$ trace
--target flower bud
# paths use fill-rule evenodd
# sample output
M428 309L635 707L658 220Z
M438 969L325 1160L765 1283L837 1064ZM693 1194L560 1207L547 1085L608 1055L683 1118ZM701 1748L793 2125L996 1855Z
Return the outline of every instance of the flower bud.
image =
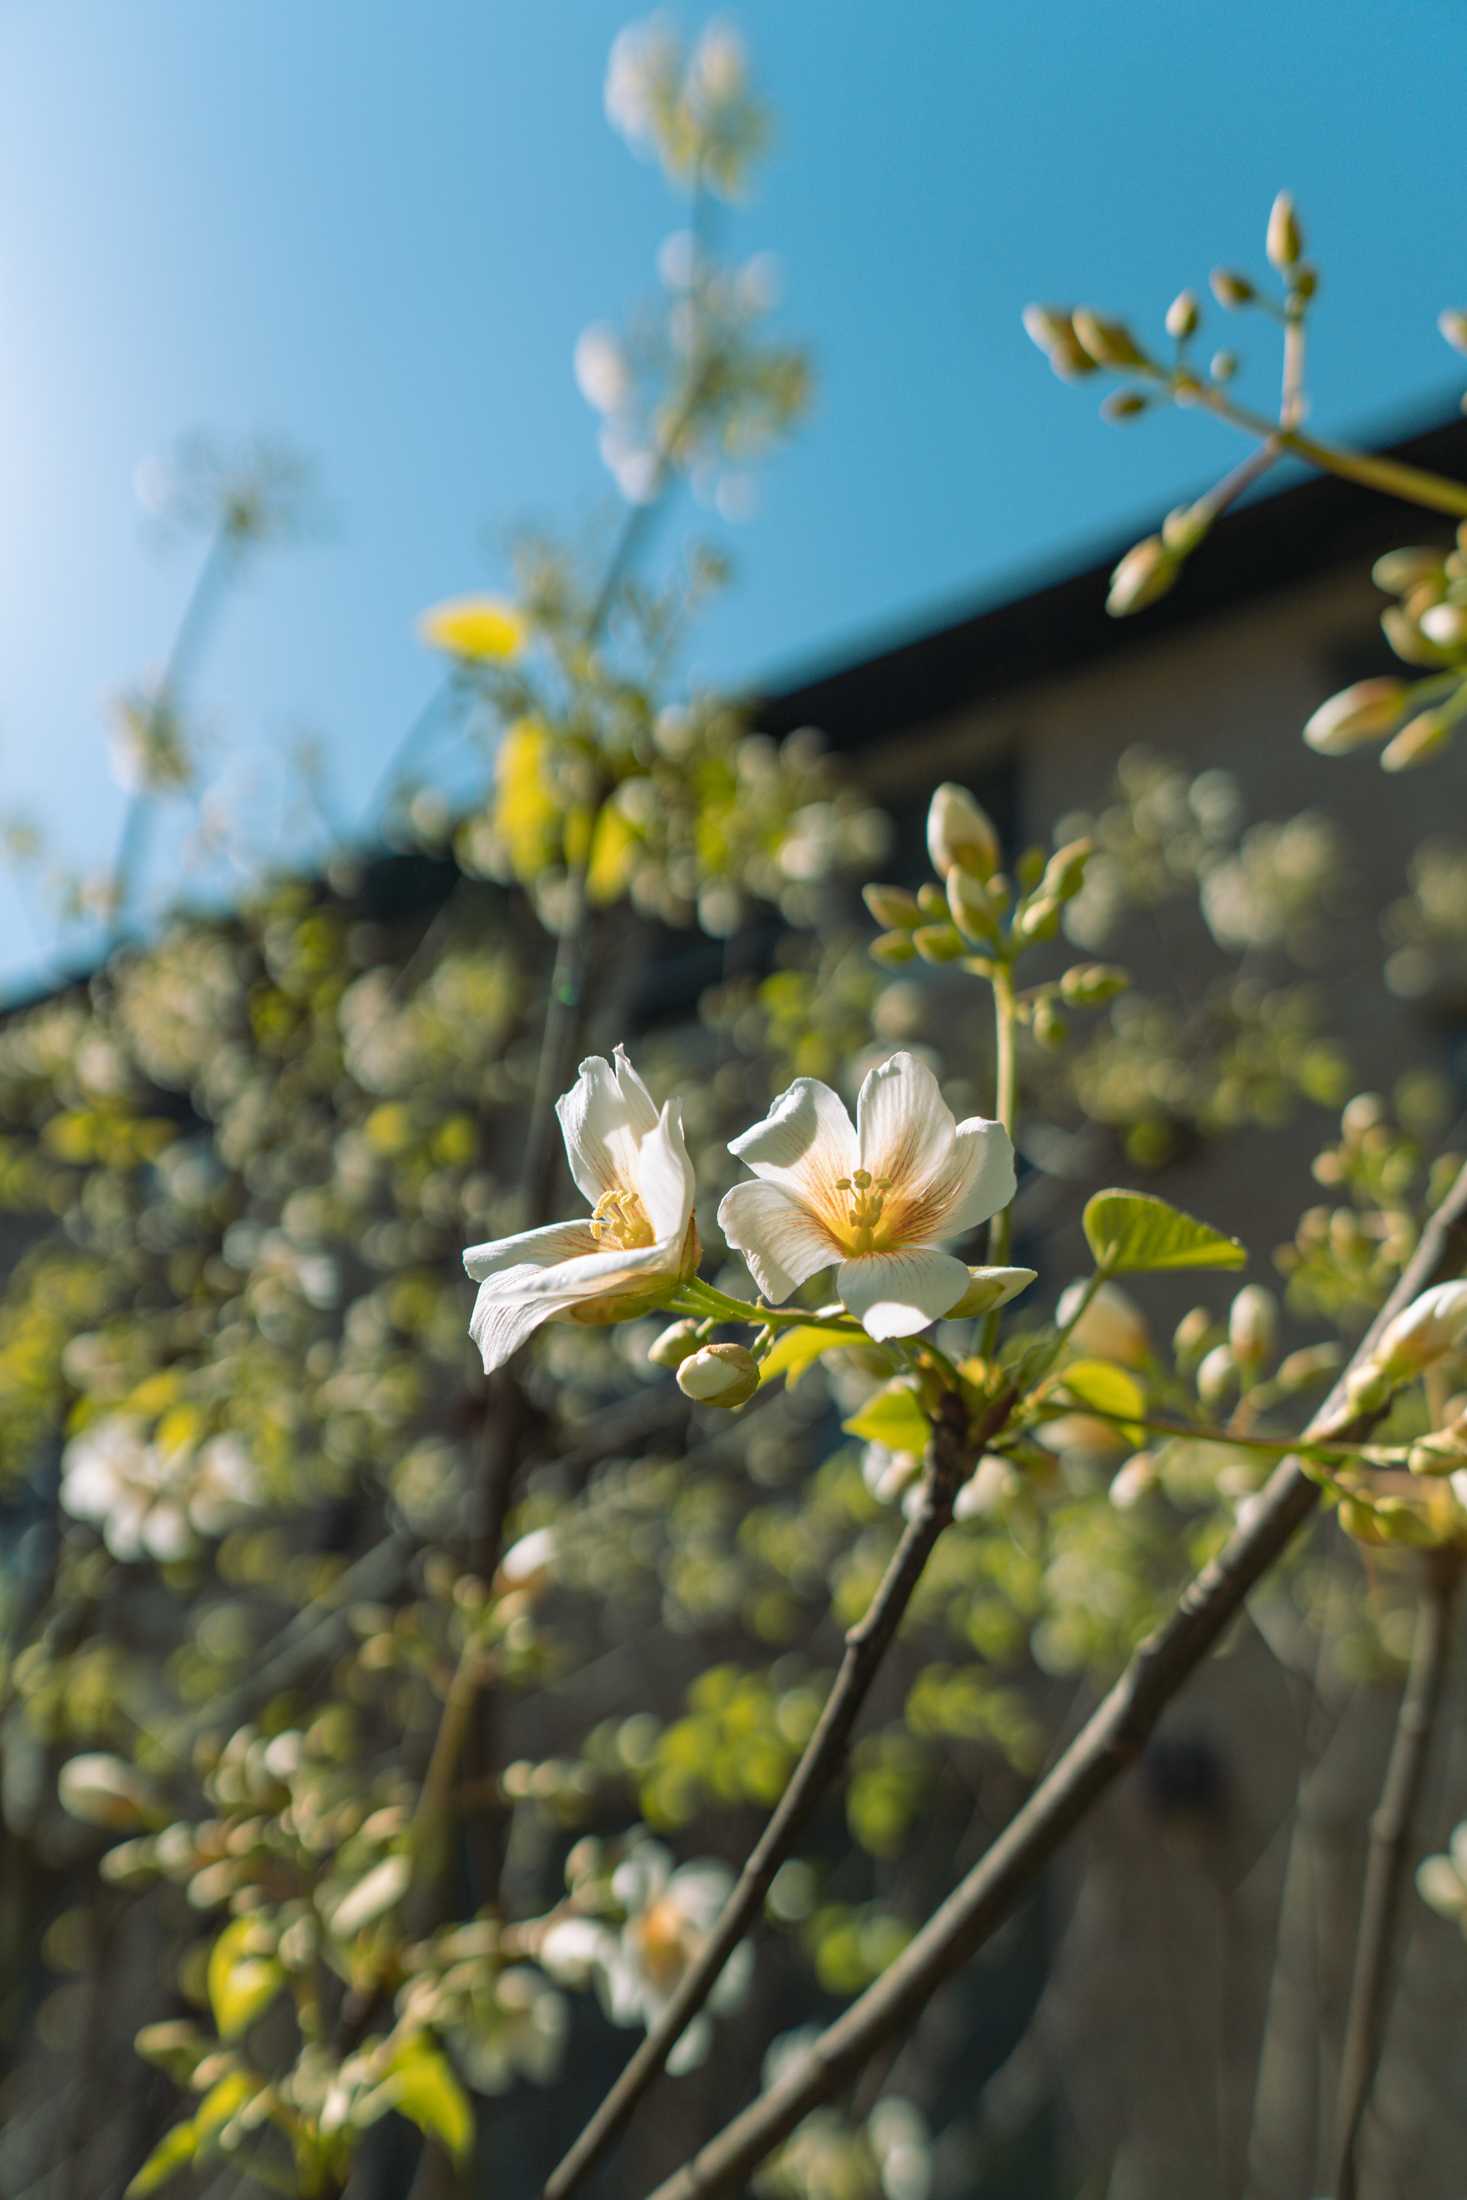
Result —
M877 923L886 929L913 929L921 920L921 913L915 896L906 890L896 886L872 883L862 887L862 896L868 910Z
M662 1331L649 1347L647 1355L649 1363L660 1368L675 1369L698 1349L700 1323L690 1319L676 1322Z
M1071 318L1073 332L1085 352L1099 365L1114 369L1129 369L1148 365L1147 358L1124 323L1102 316L1087 308L1076 308Z
M1358 745L1384 736L1397 724L1409 702L1409 691L1405 682L1394 677L1378 677L1359 681L1327 699L1314 711L1304 726L1304 742L1320 754L1335 755L1347 753Z
M1304 247L1302 231L1291 194L1282 190L1275 199L1268 222L1266 237L1266 251L1269 262L1279 272L1288 273L1302 257Z
M1237 353L1228 349L1219 349L1212 357L1209 363L1209 375L1214 382L1224 384L1232 380L1237 374L1240 362Z
M1105 1359L1135 1368L1145 1367L1150 1358L1150 1339L1146 1320L1139 1307L1119 1286L1108 1282L1100 1284L1070 1334L1071 1347L1083 1356ZM1063 1329L1069 1324L1089 1286L1082 1280L1069 1285L1060 1297L1056 1311L1056 1324Z
M1156 1485L1158 1478L1156 1462L1153 1453L1143 1450L1136 1453L1122 1465L1112 1480L1108 1493L1111 1504L1119 1510L1130 1510Z
M1391 605L1381 614L1381 627L1394 653L1406 663L1427 668L1440 668L1446 661L1446 654L1422 633L1417 619L1399 605Z
M1042 880L1042 892L1058 901L1067 903L1083 888L1087 865L1094 853L1094 843L1085 837L1063 844L1049 859Z
M1048 1049L1055 1050L1064 1044L1069 1034L1069 1023L1048 995L1043 995L1034 1002L1031 1023L1036 1042Z
M759 1367L751 1352L744 1346L734 1343L713 1343L702 1347L678 1366L676 1380L683 1393L694 1401L732 1410L745 1404L759 1387Z
M1458 1349L1467 1338L1467 1280L1442 1283L1423 1292L1387 1325L1358 1374L1372 1367L1393 1384L1409 1381Z
M1285 1394L1296 1392L1336 1372L1341 1358L1341 1348L1333 1341L1297 1350L1286 1356L1276 1372L1275 1381L1280 1391Z
M1199 1399L1210 1408L1215 1408L1222 1403L1233 1380L1235 1371L1232 1353L1228 1345L1218 1345L1206 1354L1197 1369L1196 1384Z
M910 936L918 954L927 962L941 964L959 960L965 951L962 936L952 924L922 926Z
M1023 1487L1023 1478L1012 1461L997 1454L985 1454L957 1493L953 1507L953 1519L960 1521L990 1515L1018 1494Z
M1455 721L1452 715L1442 710L1425 710L1409 721L1384 749L1380 760L1382 769L1394 773L1417 767L1431 760L1449 741Z
M1229 1344L1234 1362L1246 1374L1256 1374L1268 1363L1276 1346L1278 1321L1277 1303L1272 1293L1261 1285L1248 1285L1238 1292L1231 1306L1228 1326Z
M1423 634L1439 648L1452 653L1460 653L1467 645L1467 607L1454 602L1437 602L1421 613L1418 623Z
M934 871L944 880L956 865L982 882L988 880L1001 865L1001 850L997 834L990 819L970 794L961 787L949 782L939 785L932 797L927 818L927 845Z
M1016 937L1027 944L1051 940L1057 936L1060 926L1061 906L1058 900L1048 894L1041 894L1026 903L1016 916L1014 930Z
M145 1823L154 1805L154 1796L145 1782L123 1758L97 1751L72 1757L60 1769L57 1781L59 1800L70 1815L87 1824L116 1832L133 1832Z
M1129 616L1157 601L1173 587L1181 571L1181 561L1165 544L1160 535L1153 535L1136 544L1121 560L1112 573L1106 604L1107 613L1113 617Z
M1070 315L1061 309L1032 305L1025 308L1022 317L1026 332L1039 349L1044 352L1054 373L1062 379L1077 379L1097 371L1095 362L1080 344Z
M1165 323L1168 334L1180 343L1195 334L1200 324L1200 307L1194 292L1184 289L1173 301L1166 312Z
M1130 982L1129 974L1117 966L1100 964L1074 965L1063 974L1059 982L1062 996L1070 1006L1089 1008L1104 1005L1128 989Z
M1467 313L1457 309L1445 309L1438 316L1438 329L1445 340L1459 351L1467 353Z
M1372 567L1372 580L1377 587L1388 594L1402 596L1425 580L1440 581L1444 559L1441 550L1433 547L1414 546L1400 548L1383 554Z
M1121 424L1139 416L1149 409L1152 401L1145 393L1132 389L1124 389L1107 394L1100 407L1101 418L1112 424Z
M1190 555L1207 536L1216 515L1206 498L1170 510L1163 521L1162 538L1165 546L1179 557Z
M948 906L954 922L964 934L974 941L992 943L999 938L999 926L993 906L981 882L956 863L948 871L946 881Z
M1036 1279L1036 1271L1020 1267L979 1267L970 1268L970 1287L961 1299L948 1310L947 1319L964 1319L987 1314L1003 1306L1027 1289Z
M1179 1321L1173 1335L1173 1353L1178 1366L1185 1368L1201 1357L1213 1326L1213 1318L1207 1308L1198 1306L1191 1309Z
M501 1594L514 1593L526 1598L536 1598L551 1582L556 1554L556 1541L554 1528L546 1526L529 1532L518 1539L505 1551L496 1574L494 1587Z
M913 934L903 930L883 932L870 942L868 951L874 959L885 966L896 967L911 962L917 955Z
M1212 292L1218 303L1228 310L1240 308L1252 302L1256 296L1256 288L1250 280L1238 272L1220 268L1212 271L1209 281Z

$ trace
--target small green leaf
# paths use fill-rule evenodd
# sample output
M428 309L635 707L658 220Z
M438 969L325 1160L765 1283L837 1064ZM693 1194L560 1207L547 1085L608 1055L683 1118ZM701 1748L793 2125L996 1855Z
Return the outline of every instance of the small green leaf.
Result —
M1130 1423L1138 1421L1144 1416L1146 1400L1143 1388L1133 1375L1107 1361L1082 1359L1064 1368L1055 1386L1081 1407ZM1142 1431L1128 1426L1126 1434L1139 1443Z
M255 1919L242 1916L226 1926L212 1946L207 1967L207 1989L219 2037L227 2041L239 2037L272 2001L284 1982L285 1972L274 1956L261 1951L261 1928Z
M893 1451L924 1451L930 1435L930 1425L909 1379L900 1376L876 1393L844 1426L846 1433L880 1444Z
M195 2157L198 2150L198 2136L194 2123L190 2121L172 2127L157 2144L125 2189L124 2200L144 2200L144 2196L154 2192Z
M817 1327L792 1327L782 1333L761 1363L760 1383L772 1382L782 1376L787 1377L789 1388L793 1389L820 1357L826 1352L857 1347L870 1342L864 1336L846 1335Z
M391 2063L385 2088L398 2112L415 2124L425 2135L438 2139L457 2163L462 2163L469 2156L474 2134L473 2113L469 2099L445 2057L425 2036L419 2035L398 2050Z
M1234 1269L1245 1265L1248 1253L1241 1243L1151 1195L1112 1188L1095 1194L1085 1206L1083 1223L1086 1239L1098 1265L1108 1273L1209 1268Z

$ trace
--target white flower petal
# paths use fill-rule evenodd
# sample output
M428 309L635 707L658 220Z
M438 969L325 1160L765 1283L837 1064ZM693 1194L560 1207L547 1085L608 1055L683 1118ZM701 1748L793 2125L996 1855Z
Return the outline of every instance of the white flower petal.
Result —
M847 1308L877 1341L913 1335L943 1316L967 1291L970 1280L967 1267L953 1256L932 1248L917 1248L896 1252L862 1255L844 1261L837 1274L836 1289Z
M805 1281L844 1256L844 1248L822 1223L779 1185L752 1179L734 1186L725 1196L718 1209L718 1224L729 1245L743 1255L762 1294L776 1304L785 1300Z
M681 2075L700 2065L706 2057L712 2041L712 2026L706 2014L701 2014L692 2020L667 2057L666 2070L671 2077Z
M631 1186L640 1196L656 1238L681 1238L685 1233L693 1210L695 1186L692 1166L686 1149L680 1101L669 1099L659 1120L654 1113L652 1125L639 1142Z
M601 1249L587 1221L578 1220L556 1223L465 1249L462 1257L465 1269L471 1279L481 1283L506 1271L524 1267L549 1268L571 1259L599 1253Z
M898 1196L938 1177L951 1162L957 1126L930 1067L904 1050L869 1072L862 1085L857 1104L859 1164L875 1178L889 1178Z
M847 1197L834 1189L837 1179L850 1176L857 1163L857 1136L844 1104L830 1087L812 1078L798 1078L776 1099L766 1117L731 1141L728 1150L745 1163L760 1180L779 1185L816 1213L846 1214Z
M682 1249L678 1242L664 1241L639 1250L601 1249L544 1267L524 1265L494 1270L481 1285L470 1322L470 1335L482 1354L486 1374L495 1371L543 1322L580 1303L639 1288L660 1273L674 1277L680 1268ZM481 1254L493 1248L475 1248Z
M923 1210L931 1209L934 1219L931 1229L920 1234L942 1240L957 1239L988 1220L1011 1202L1017 1186L1013 1143L1002 1124L974 1116L956 1126L954 1154L921 1198Z
M649 1095L620 1048L614 1066L598 1055L581 1062L576 1083L556 1104L571 1173L579 1189L593 1207L605 1192L635 1186L637 1150L643 1138L657 1126L657 1114Z

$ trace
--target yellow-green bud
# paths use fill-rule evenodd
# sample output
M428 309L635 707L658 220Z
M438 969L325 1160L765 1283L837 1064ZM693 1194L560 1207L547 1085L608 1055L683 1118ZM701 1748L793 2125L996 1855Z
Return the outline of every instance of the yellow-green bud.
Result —
M1425 580L1440 581L1444 562L1442 551L1430 547L1413 546L1399 548L1384 554L1372 566L1372 580L1377 587L1388 594L1401 596Z
M1341 755L1364 743L1384 736L1397 724L1409 700L1408 684L1398 678L1378 677L1360 681L1330 697L1314 711L1304 726L1304 742L1317 752L1326 755Z
M920 912L929 923L946 921L948 913L944 889L930 882L926 882L919 888L917 898Z
M59 1799L69 1814L85 1823L113 1832L133 1832L145 1823L156 1801L146 1782L122 1758L103 1752L88 1752L69 1759L60 1769L57 1782Z
M1120 561L1112 573L1106 604L1108 615L1122 618L1141 610L1158 600L1174 586L1181 569L1181 562L1158 534L1138 542Z
M1128 989L1130 982L1128 974L1120 967L1101 964L1075 965L1063 974L1059 982L1062 997L1069 1005L1086 1008L1103 1005Z
M1215 383L1226 384L1236 376L1239 366L1238 354L1228 349L1219 349L1212 357L1209 363L1209 376Z
M1199 1359L1206 1347L1213 1325L1213 1319L1207 1307L1197 1306L1184 1315L1178 1323L1173 1336L1173 1350L1175 1359L1179 1366L1186 1367Z
M1431 760L1447 743L1453 731L1454 718L1443 710L1426 710L1410 720L1386 747L1380 758L1382 769L1393 773L1414 768Z
M913 936L910 932L893 930L881 934L871 941L869 951L873 958L884 965L895 967L905 964L915 959L917 951L913 943Z
M1207 536L1216 515L1206 499L1199 499L1191 504L1175 508L1167 514L1162 526L1162 538L1165 546L1179 557L1190 555Z
M1302 303L1307 303L1313 300L1318 294L1320 278L1317 269L1311 266L1298 265L1294 270L1291 285L1294 297Z
M1094 853L1094 843L1086 837L1061 845L1047 863L1042 883L1044 893L1062 902L1071 900L1083 887L1087 865Z
M1109 393L1102 401L1100 411L1101 418L1112 424L1122 424L1143 414L1150 406L1152 400L1144 393L1130 388Z
M1015 919L1014 931L1021 943L1030 944L1050 940L1058 935L1061 917L1061 906L1058 900L1047 894L1041 894L1022 906Z
M1378 1501L1375 1509L1377 1525L1387 1542L1417 1548L1431 1547L1439 1539L1429 1520L1412 1505L1399 1497L1384 1497Z
M1229 1344L1234 1362L1245 1373L1257 1374L1272 1357L1277 1341L1278 1315L1277 1303L1272 1293L1261 1285L1248 1285L1237 1293L1230 1309L1228 1330Z
M693 1319L679 1321L664 1329L648 1348L647 1358L650 1364L665 1369L675 1369L698 1349L700 1324Z
M1211 272L1210 287L1217 302L1226 309L1233 310L1251 303L1256 298L1256 288L1250 280L1236 271L1218 268Z
M1113 1478L1108 1493L1112 1505L1121 1510L1129 1510L1154 1488L1159 1477L1155 1457L1150 1451L1135 1452L1121 1467Z
M1442 336L1452 347L1467 354L1467 313L1457 309L1445 309L1439 314L1437 325Z
M957 864L948 871L946 883L948 905L953 919L961 931L975 941L992 943L999 937L997 918L984 885Z
M1025 332L1048 359L1052 369L1061 379L1077 379L1097 371L1095 362L1082 346L1076 334L1071 315L1062 309L1032 305L1025 308L1022 317Z
M1291 194L1282 190L1275 198L1267 226L1266 251L1269 262L1278 271L1286 273L1301 259L1304 247L1302 231Z
M1342 1530L1354 1540L1370 1547L1379 1547L1389 1540L1378 1518L1376 1508L1361 1499L1348 1496L1339 1503L1336 1516Z
M1001 852L998 836L988 815L965 789L947 781L936 789L930 802L927 821L927 845L933 869L942 880L957 865L981 881L989 878L1000 868Z
M1405 663L1437 669L1447 663L1447 654L1422 633L1418 620L1399 605L1392 605L1381 614L1381 627L1392 649Z
M1166 312L1165 323L1168 334L1179 342L1185 341L1195 334L1200 324L1200 308L1198 299L1191 290L1183 289L1172 302Z
M1228 1345L1220 1345L1211 1349L1204 1357L1197 1370L1196 1385L1199 1398L1209 1407L1215 1407L1222 1402L1233 1380L1235 1371L1232 1353Z
M921 921L921 912L915 896L903 888L891 885L871 883L862 887L863 900L874 920L885 929L912 929Z
M139 2057L163 2070L181 2084L189 2083L197 2066L211 2050L213 2044L199 2028L186 2020L166 2020L144 2026L134 2037L134 2048Z
M971 1267L969 1289L957 1303L948 1310L947 1319L965 1319L988 1314L1004 1305L1027 1289L1036 1279L1036 1272L1027 1267Z
M910 937L922 959L934 964L944 964L959 959L965 951L963 939L956 927L950 924L919 927Z
M1332 1342L1299 1349L1286 1356L1279 1366L1274 1379L1280 1391L1286 1394L1301 1390L1335 1372L1338 1368L1342 1356L1340 1347Z
M1090 308L1076 308L1071 318L1073 332L1083 349L1097 364L1114 369L1136 368L1148 364L1147 358L1124 323L1099 315Z
M1031 1020L1033 1032L1038 1043L1048 1049L1057 1049L1064 1044L1069 1032L1068 1022L1048 996L1038 999L1034 1004Z
M678 1367L676 1380L683 1393L694 1401L732 1410L745 1404L759 1387L759 1367L751 1352L744 1346L734 1343L713 1343L702 1347Z
M1460 653L1467 644L1467 607L1453 602L1438 602L1421 612L1418 623L1423 634L1438 647L1452 654Z

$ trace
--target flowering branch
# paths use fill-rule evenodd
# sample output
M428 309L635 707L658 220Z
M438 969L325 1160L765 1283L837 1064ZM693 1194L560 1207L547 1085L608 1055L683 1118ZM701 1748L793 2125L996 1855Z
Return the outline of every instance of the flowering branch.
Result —
M754 1923L774 1877L815 1803L839 1769L853 1725L890 1647L937 1540L950 1521L955 1495L976 1457L1002 1424L1015 1401L1013 1391L1005 1391L986 1409L977 1428L969 1431L958 1395L946 1392L935 1418L921 1497L864 1616L848 1633L842 1663L818 1723L778 1805L744 1867L729 1902L680 1983L667 2008L544 2187L543 2200L566 2200L617 2140L678 2041L708 1999L731 1954Z
M1337 2097L1335 2200L1354 2200L1359 2188L1358 2145L1382 2047L1391 1994L1395 1934L1406 1875L1411 1859L1412 1835L1447 1668L1460 1572L1459 1554L1447 1548L1427 1552L1410 1662L1379 1806L1373 1820Z
M1247 1522L1185 1589L1171 1618L1143 1643L1086 1725L993 1845L887 1971L822 2034L805 2057L656 2190L650 2200L705 2200L730 2191L813 2109L847 2084L880 2046L910 2024L944 1980L961 1968L1013 1910L1044 1865L1137 1756L1166 1707L1206 1657L1251 1592L1312 1512L1320 1493L1300 1463L1289 1457L1277 1467ZM1467 1174L1464 1168L1422 1237L1421 1244L1351 1364L1365 1364L1388 1323L1428 1287L1467 1269ZM1340 1377L1307 1434L1346 1441L1369 1434L1380 1408L1352 1408L1345 1375Z

